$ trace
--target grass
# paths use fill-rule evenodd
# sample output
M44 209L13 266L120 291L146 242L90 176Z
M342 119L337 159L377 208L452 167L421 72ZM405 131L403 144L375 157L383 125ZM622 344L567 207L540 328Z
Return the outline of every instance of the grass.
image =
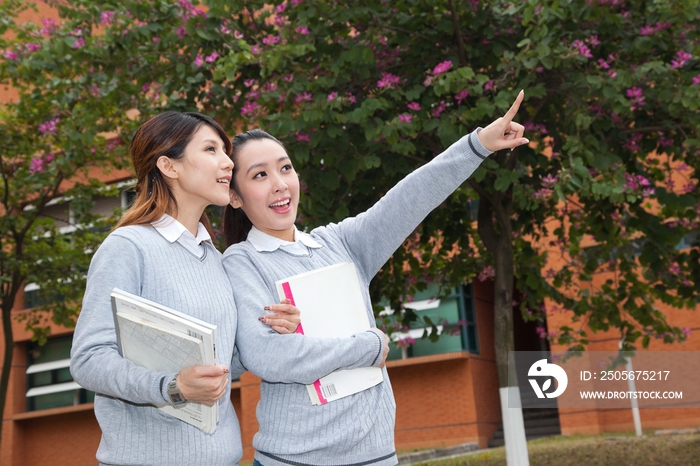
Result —
M700 434L652 435L639 438L629 434L602 434L604 435L555 437L535 440L528 442L528 449L531 466L559 466L564 465L579 466L647 466L652 465L675 466L696 465L700 464ZM426 466L505 466L505 449L501 447L487 450L482 450L460 457L421 463Z

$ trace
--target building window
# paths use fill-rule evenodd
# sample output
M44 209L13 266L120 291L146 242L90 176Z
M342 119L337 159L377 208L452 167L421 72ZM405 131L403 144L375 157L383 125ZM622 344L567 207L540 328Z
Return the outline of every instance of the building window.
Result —
M27 411L35 411L94 402L94 393L86 390L79 386L73 379L69 371L72 337L60 337L48 340L44 346L33 343L29 345L28 351L27 384L28 390L26 394L27 402Z
M411 325L410 331L406 334L395 333L393 337L394 341L410 336L416 342L402 349L393 344L388 357L389 360L440 354L465 350L475 354L479 353L476 316L471 285L464 285L456 288L452 294L442 299L437 299L433 297L437 290L437 286L430 286L424 291L418 293L410 303L405 303L404 306L413 310L418 315L419 319ZM430 327L426 328L423 317L428 317L436 326L441 337L434 342L426 338L421 338L426 330L430 332ZM444 325L445 321L450 326L450 333L444 332Z

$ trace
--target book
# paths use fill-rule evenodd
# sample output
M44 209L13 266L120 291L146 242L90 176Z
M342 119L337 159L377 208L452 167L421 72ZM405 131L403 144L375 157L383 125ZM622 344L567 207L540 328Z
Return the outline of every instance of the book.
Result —
M280 299L286 298L301 311L301 322L296 332L309 336L325 338L348 337L371 328L362 292L354 264L350 262L344 262L297 275L276 281L277 291ZM322 405L373 387L383 381L383 373L379 367L363 367L352 369L335 371L306 386L313 405Z
M216 349L216 326L191 316L116 288L111 292L111 299L119 352L125 358L138 365L154 371L165 372L178 372L185 367L195 365L210 365L217 364ZM197 427L207 433L215 433L219 416L219 405L208 406L198 403L189 402L177 407L167 403L155 405L158 409L178 419Z

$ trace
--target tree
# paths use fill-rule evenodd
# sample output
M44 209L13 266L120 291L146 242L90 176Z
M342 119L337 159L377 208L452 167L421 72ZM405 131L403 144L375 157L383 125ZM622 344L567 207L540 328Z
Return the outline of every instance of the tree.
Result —
M0 69L0 84L15 91L15 97L1 105L0 134L3 144L0 154L0 284L0 304L4 345L0 393L0 414L4 411L14 347L12 312L18 294L24 285L32 282L40 285L39 297L48 304L19 315L38 342L45 342L51 323L73 327L85 284L85 276L91 255L100 243L114 218L100 218L90 213L93 197L115 195L117 191L108 188L88 174L90 169L104 164L117 167L119 135L114 133L120 118L110 118L119 107L101 99L94 86L101 86L99 78L90 75L87 57L76 46L82 34L74 29L67 30L52 21L45 21L42 25L17 23L16 16L27 7L22 1L5 1L0 6L3 59ZM61 229L50 213L51 202L70 202L71 226Z
M700 196L697 187L698 172L700 85L698 34L694 26L700 7L696 0L674 2L593 0L507 2L436 0L417 0L336 2L331 0L243 1L208 0L204 8L185 1L127 1L119 3L76 1L61 6L62 15L81 36L63 37L94 69L85 79L96 80L102 104L113 98L115 111L102 116L105 123L127 108L139 110L141 118L164 109L199 110L216 118L230 130L260 126L284 141L305 184L301 224L311 227L363 211L406 174L479 125L483 126L506 110L520 89L526 89L526 102L516 120L526 125L531 146L491 156L470 180L424 222L373 283L373 299L387 298L397 310L405 298L434 280L446 287L493 275L497 364L501 389L508 389L507 354L513 348L512 312L516 286L521 300L516 304L526 319L545 320L545 298L569 312L571 324L556 330L556 341L573 349L586 347L589 331L618 329L626 349L648 345L651 337L661 335L668 343L686 338L682 330L670 324L654 305L659 301L681 308L697 306L700 248L696 238L677 250L679 242L699 227ZM568 261L562 270L548 270L546 242L551 242ZM478 227L473 224L467 209L478 201ZM415 320L417 315L406 309L404 320ZM518 453L509 451L509 463L516 464ZM611 277L599 286L593 276Z

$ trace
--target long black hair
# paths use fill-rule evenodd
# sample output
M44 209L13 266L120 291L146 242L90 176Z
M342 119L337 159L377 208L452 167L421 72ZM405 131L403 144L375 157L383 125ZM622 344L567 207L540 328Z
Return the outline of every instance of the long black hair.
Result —
M241 208L233 208L230 204L225 207L222 220L224 239L227 247L245 241L253 225L245 213ZM234 163L233 175L229 187L237 193L239 192L235 183L236 175L239 169L237 161L238 156L243 147L249 142L258 140L269 139L274 141L284 148L283 144L273 136L266 132L259 129L254 129L236 135L231 142L232 146L231 153L231 157Z

